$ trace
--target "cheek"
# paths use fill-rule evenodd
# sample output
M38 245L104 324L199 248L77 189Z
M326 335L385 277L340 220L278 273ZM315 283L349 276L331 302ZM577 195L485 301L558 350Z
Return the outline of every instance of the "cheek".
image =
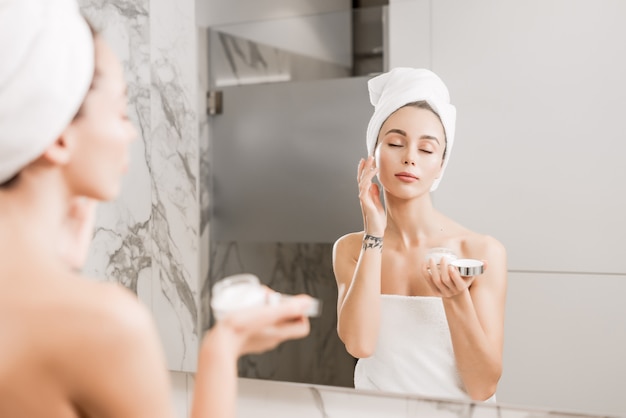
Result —
M393 165L391 157L388 153L376 153L375 156L376 165L378 168L378 173L376 177L382 186L384 187L390 177L393 177L394 173Z

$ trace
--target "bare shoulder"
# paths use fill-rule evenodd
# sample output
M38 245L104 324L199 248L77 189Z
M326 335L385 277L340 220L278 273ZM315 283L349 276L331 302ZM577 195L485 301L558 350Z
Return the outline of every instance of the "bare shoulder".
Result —
M505 246L495 238L491 236L470 232L463 238L463 247L462 254L467 258L471 258L481 260L486 263L486 269L484 273L477 277L472 287L473 294L480 288L490 289L498 293L503 297L507 281L507 255Z
M344 258L348 257L357 262L361 248L364 235L364 231L359 232L355 232L344 235L335 241L333 248L333 260L337 260L339 258Z
M151 320L149 311L143 302L141 302L133 292L123 286L116 283L104 282L97 282L89 280L82 280L80 285L76 287L76 293L74 297L79 298L82 302L80 308L88 315L93 316L94 320L99 319L103 325L123 330L132 330L137 331L137 328L142 328L150 325Z
M482 259L506 260L506 250L503 244L495 238L489 235L485 235L473 232L467 234L465 241L465 245L463 249L471 258Z
M82 303L76 312L77 318L71 322L72 327L66 327L67 337L59 361L65 367L70 385L77 400L88 409L94 411L106 411L118 416L126 416L123 411L139 413L140 401L131 398L128 394L119 392L120 381L129 387L143 387L148 392L140 391L141 396L153 391L153 395L161 395L167 399L168 380L165 360L153 319L148 309L132 292L120 285L111 283L84 282L80 287ZM163 411L169 410L166 403L161 405Z
M59 334L58 355L61 362L71 359L67 367L79 371L78 366L83 362L88 363L95 358L103 359L125 352L130 355L136 345L145 346L152 343L153 326L149 311L132 292L119 285L111 283L99 283L82 280L72 287L63 298L59 299L53 312L55 328ZM89 369L96 370L99 363L90 365ZM118 359L125 359L121 354Z

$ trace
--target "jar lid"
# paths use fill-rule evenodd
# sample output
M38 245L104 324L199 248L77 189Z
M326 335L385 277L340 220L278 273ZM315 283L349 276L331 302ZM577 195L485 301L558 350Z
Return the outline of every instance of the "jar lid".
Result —
M466 277L479 275L483 273L484 269L484 264L482 261L473 259L455 259L450 264L458 268L460 275Z

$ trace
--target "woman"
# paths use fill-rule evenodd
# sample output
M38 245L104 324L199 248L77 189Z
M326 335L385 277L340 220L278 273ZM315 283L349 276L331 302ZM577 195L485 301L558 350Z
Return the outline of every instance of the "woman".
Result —
M101 37L91 33L74 0L5 0L0 3L0 347L0 417L174 417L166 363L151 316L130 292L117 285L86 280L76 272L84 260L91 230L95 200L110 200L120 192L120 179L128 165L128 146L137 134L126 115L126 88L120 63ZM312 301L303 295L283 304L246 310L226 317L210 330L201 343L192 412L192 417L233 417L236 397L236 363L239 355L267 350L288 339L304 337L310 330L304 313Z
M470 231L436 210L433 206L430 192L436 189L449 159L454 137L456 110L450 103L447 88L436 74L424 69L397 68L368 81L370 99L375 108L367 133L368 159L359 161L358 172L359 196L364 225L364 231L347 234L336 241L333 251L333 264L338 287L338 333L350 354L359 359L355 369L355 387L438 397L485 400L494 396L502 369L503 323L506 288L506 253L502 245L493 238ZM458 257L483 260L486 268L482 276L464 277L443 257L438 265L433 258L427 259L428 251L436 247L448 248ZM382 187L384 206L380 199L378 185L373 182L376 176Z

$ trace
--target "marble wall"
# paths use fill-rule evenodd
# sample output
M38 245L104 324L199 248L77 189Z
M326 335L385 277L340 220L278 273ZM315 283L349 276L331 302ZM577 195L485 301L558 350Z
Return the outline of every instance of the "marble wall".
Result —
M117 281L134 291L151 309L161 335L170 370L195 371L199 337L198 317L200 235L199 154L197 57L194 0L79 0L82 10L109 43L123 63L129 88L129 113L141 136L132 149L132 164L121 195L115 202L100 205L94 239L85 272L100 279Z

